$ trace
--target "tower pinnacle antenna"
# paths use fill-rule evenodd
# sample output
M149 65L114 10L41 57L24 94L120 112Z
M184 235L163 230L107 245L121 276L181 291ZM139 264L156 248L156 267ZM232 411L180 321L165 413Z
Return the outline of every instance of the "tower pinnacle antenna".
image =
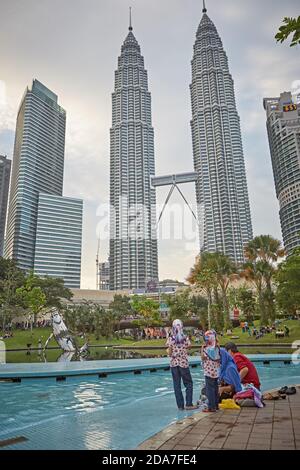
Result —
M206 3L205 5L205 0L203 0L203 8L202 12L205 13L207 12Z
M132 31L133 27L132 29L132 12L131 14L132 7L129 7L129 31Z

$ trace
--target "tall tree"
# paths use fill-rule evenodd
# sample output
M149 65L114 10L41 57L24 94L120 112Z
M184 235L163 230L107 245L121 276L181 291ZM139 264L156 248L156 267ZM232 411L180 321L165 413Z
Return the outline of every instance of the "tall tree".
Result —
M206 259L205 255L208 253L203 253L197 257L195 264L190 273L187 279L187 281L203 294L207 299L207 322L208 328L211 328L211 309L213 302L213 291L216 284L216 278L215 274L211 268L207 266Z
M130 297L126 295L115 294L114 297L113 301L109 303L109 308L120 321L124 318L125 318L134 314L134 311L131 304Z
M0 258L0 312L1 318L0 318L2 330L4 331L7 324L18 314L20 310L20 306L18 304L18 297L15 291L24 284L25 280L25 275L23 271L19 269L14 261L2 258Z
M36 287L40 287L44 294L46 298L46 307L55 307L62 308L62 299L72 300L73 295L72 291L64 285L64 280L60 278L53 278L48 276L42 277L30 273L31 281L31 285Z
M198 316L201 325L203 329L207 327L208 327L207 318L207 313L208 303L207 299L203 296L193 294L195 295L192 295L190 300L191 302L191 310L194 315Z
M178 318L179 319L184 320L190 317L192 312L191 313L192 304L190 296L190 290L186 288L186 290L175 293L175 295L164 295L163 298L170 310L169 318L173 321Z
M210 324L211 314L211 308L214 303L214 308L215 316L218 312L223 316L218 321L219 326L224 324L225 328L230 327L230 317L228 297L228 290L230 283L237 275L237 270L236 266L229 257L221 253L202 253L197 259L195 265L188 278L189 282L199 287L206 294L208 301L209 324ZM219 292L222 300L222 307L220 311Z
M296 248L290 256L283 262L279 266L276 274L275 279L277 285L276 298L279 308L283 310L285 313L294 314L298 311L300 311L300 248Z
M160 316L159 309L159 304L155 301L144 296L139 296L135 295L132 300L132 305L135 311L139 314L141 318L135 322L138 326L143 327L158 326L162 326L163 322Z
M233 307L237 305L240 309L244 317L245 317L249 324L253 323L256 303L253 291L245 285L237 288L233 288L230 290L231 304Z
M42 311L46 304L46 297L41 288L41 287L35 285L35 275L31 272L27 277L23 286L16 289L16 293L19 299L20 305L24 307L25 314L29 314L29 318L31 326L31 332L33 326L36 322L38 314Z
M272 282L276 269L276 263L283 257L285 253L280 241L269 235L261 235L256 237L247 244L245 248L245 256L247 261L241 273L241 276L252 281L256 285L258 300L258 305L261 317L261 323L265 324L269 320L274 321L276 313Z

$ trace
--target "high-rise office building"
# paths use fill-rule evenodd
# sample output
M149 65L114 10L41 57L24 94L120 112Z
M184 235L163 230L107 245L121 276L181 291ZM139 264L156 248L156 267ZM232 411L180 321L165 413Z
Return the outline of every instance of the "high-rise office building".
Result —
M8 197L10 176L11 168L11 161L5 156L0 155L0 256L3 256L4 237L5 233L5 229L7 210Z
M34 269L37 231L38 215L42 221L44 206L40 207L40 203L45 203L42 194L56 196L60 202L60 209L66 207L66 222L68 218L68 208L63 203L62 195L63 191L64 156L66 112L58 103L58 97L50 90L37 80L33 80L31 89L26 89L20 105L17 118L9 204L5 246L5 257L16 260L20 268L27 270ZM38 254L39 258L48 256L48 247L46 242L43 246L44 254L42 255L42 245L38 244ZM43 274L53 275L51 269ZM55 204L52 211L56 211ZM81 223L78 217L76 222ZM68 279L65 283L68 287ZM77 276L77 266L75 276Z
M63 278L66 286L72 288L80 288L81 260L82 232L82 221L83 201L77 199L40 193L39 195L34 266L34 272L38 275L43 276L47 275L53 277Z
M290 92L284 92L278 98L264 98L264 107L266 111L267 119L267 128L275 183L276 193L279 202L280 210L280 218L284 244L286 250L289 255L295 247L300 246L300 105L293 102L292 95Z
M37 218L38 200L39 192L62 196L63 186L65 127L66 115L65 110L58 105L56 95L37 80L33 80L32 89L26 89L18 112L15 138L7 228L5 248L5 256L17 260L19 267L25 269L32 269L34 262L35 239Z
M191 123L195 172L199 173L196 185L196 193L200 226L200 243L201 251L225 253L237 262L244 262L244 246L252 237L252 227L244 160L239 117L236 106L233 80L229 70L227 55L223 47L221 39L214 24L207 14L207 10L204 5L202 18L197 31L192 62L192 82L190 87L192 108L192 119Z
M111 149L110 154L110 201L112 209L111 213L110 242L110 289L146 288L148 283L158 280L157 242L156 237L155 191L151 186L151 176L155 173L154 160L154 135L151 116L151 96L148 90L148 79L139 45L132 31L132 26L130 21L129 32L121 48L121 54L118 60L118 68L115 73L115 85L112 97L112 126L110 132Z

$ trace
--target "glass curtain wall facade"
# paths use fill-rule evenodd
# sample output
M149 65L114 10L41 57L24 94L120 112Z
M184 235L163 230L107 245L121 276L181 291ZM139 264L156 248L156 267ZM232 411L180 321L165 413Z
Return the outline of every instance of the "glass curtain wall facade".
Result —
M41 276L47 275L51 277L63 278L66 286L70 288L80 288L81 260L82 234L82 222L83 204L82 200L66 197L62 197L40 193L39 195L34 266L34 273Z
M5 156L0 156L0 256L3 256L5 229L7 210L8 197L9 187L11 168L11 161Z
M15 259L18 263L19 267L28 270L33 268L34 260L38 202L39 192L43 192L60 196L63 190L65 131L66 114L64 109L58 105L56 95L37 80L33 80L32 89L26 89L18 112L14 148L9 206L5 247L5 257Z
M284 245L288 255L292 252L294 248L300 246L300 105L293 102L292 95L290 92L285 92L276 98L265 98L264 102L267 118L267 128L276 192L280 208L279 212Z

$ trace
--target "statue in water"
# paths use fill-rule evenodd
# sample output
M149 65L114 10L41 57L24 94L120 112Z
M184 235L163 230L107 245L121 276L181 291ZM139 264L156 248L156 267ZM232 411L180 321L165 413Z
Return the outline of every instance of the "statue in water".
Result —
M58 310L55 307L51 309L51 320L53 331L47 340L44 347L44 352L53 336L64 353L69 353L70 361L75 352L78 356L82 356L88 352L88 345L86 342L79 350L74 339L70 334Z

